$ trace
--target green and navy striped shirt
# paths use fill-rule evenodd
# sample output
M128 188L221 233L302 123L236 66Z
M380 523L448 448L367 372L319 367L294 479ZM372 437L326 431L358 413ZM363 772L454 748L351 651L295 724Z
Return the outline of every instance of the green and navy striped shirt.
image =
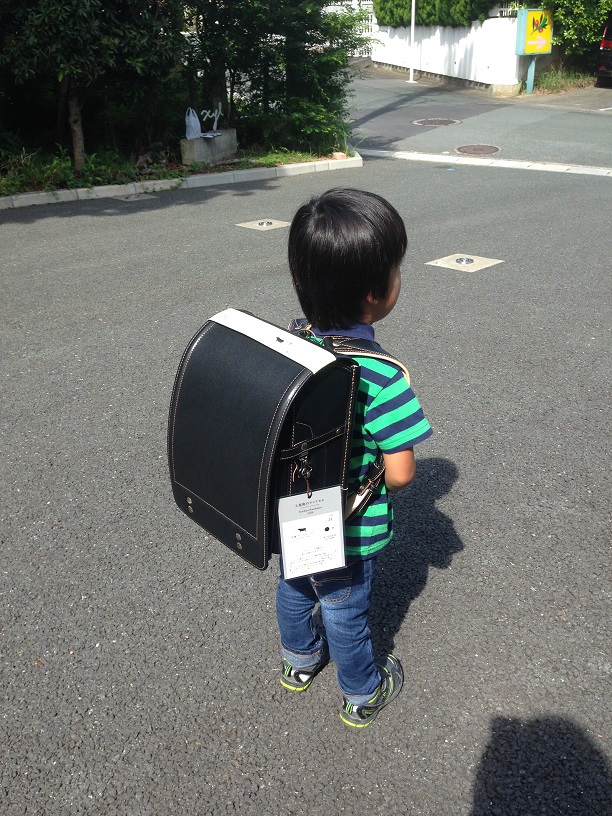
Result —
M349 476L349 487L361 481L380 450L384 453L396 453L410 448L429 437L433 432L414 392L397 366L379 359L353 355L361 367L360 379L356 403ZM346 555L367 558L377 553L389 543L393 535L393 508L383 482L378 493L362 514L355 517L345 529ZM326 332L313 329L317 337L331 335L374 340L374 330L370 325L360 324L351 328Z

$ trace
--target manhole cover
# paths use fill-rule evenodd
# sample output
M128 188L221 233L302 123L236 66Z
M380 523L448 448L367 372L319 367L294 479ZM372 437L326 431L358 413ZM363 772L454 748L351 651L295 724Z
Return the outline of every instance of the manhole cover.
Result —
M453 119L435 118L428 118L426 119L413 120L413 124L421 126L437 127L458 124L462 121Z
M466 145L456 148L456 152L465 155L488 155L500 152L500 148L496 146L492 145L474 144L476 145Z

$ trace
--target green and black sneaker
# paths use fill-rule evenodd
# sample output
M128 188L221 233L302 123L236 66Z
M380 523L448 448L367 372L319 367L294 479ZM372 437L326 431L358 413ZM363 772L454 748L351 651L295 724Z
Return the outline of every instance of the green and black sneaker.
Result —
M281 672L280 681L281 685L288 690L297 691L305 691L310 685L316 675L326 666L329 661L329 651L326 640L324 640L321 658L318 662L310 666L302 668L294 668L287 659L283 658L283 667Z
M400 661L391 653L380 657L376 662L381 675L381 683L371 699L365 703L357 706L352 704L345 699L340 713L340 717L344 723L350 726L361 728L368 726L376 717L380 711L397 697L401 690L404 678L403 671Z

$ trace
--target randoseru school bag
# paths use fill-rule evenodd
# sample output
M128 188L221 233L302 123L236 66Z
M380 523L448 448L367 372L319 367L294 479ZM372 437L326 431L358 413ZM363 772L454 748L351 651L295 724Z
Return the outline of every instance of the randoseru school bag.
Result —
M242 311L228 308L209 319L193 337L182 356L173 387L168 424L168 457L173 496L180 510L257 569L266 569L272 553L281 550L277 508L279 498L340 485L346 518L362 511L383 477L384 467L381 456L359 485L348 485L353 420L360 368L350 355L381 357L403 368L400 363L374 344L340 337L325 340L327 348Z

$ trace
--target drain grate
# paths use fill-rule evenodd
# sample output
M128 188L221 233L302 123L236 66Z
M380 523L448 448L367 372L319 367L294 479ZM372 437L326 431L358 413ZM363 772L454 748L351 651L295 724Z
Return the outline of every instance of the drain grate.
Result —
M456 148L456 152L465 155L491 155L500 152L501 148L494 145L474 144L472 145L466 145Z
M423 119L413 120L413 124L420 126L433 127L446 126L456 124L460 124L461 120L450 119L440 118L427 118Z

